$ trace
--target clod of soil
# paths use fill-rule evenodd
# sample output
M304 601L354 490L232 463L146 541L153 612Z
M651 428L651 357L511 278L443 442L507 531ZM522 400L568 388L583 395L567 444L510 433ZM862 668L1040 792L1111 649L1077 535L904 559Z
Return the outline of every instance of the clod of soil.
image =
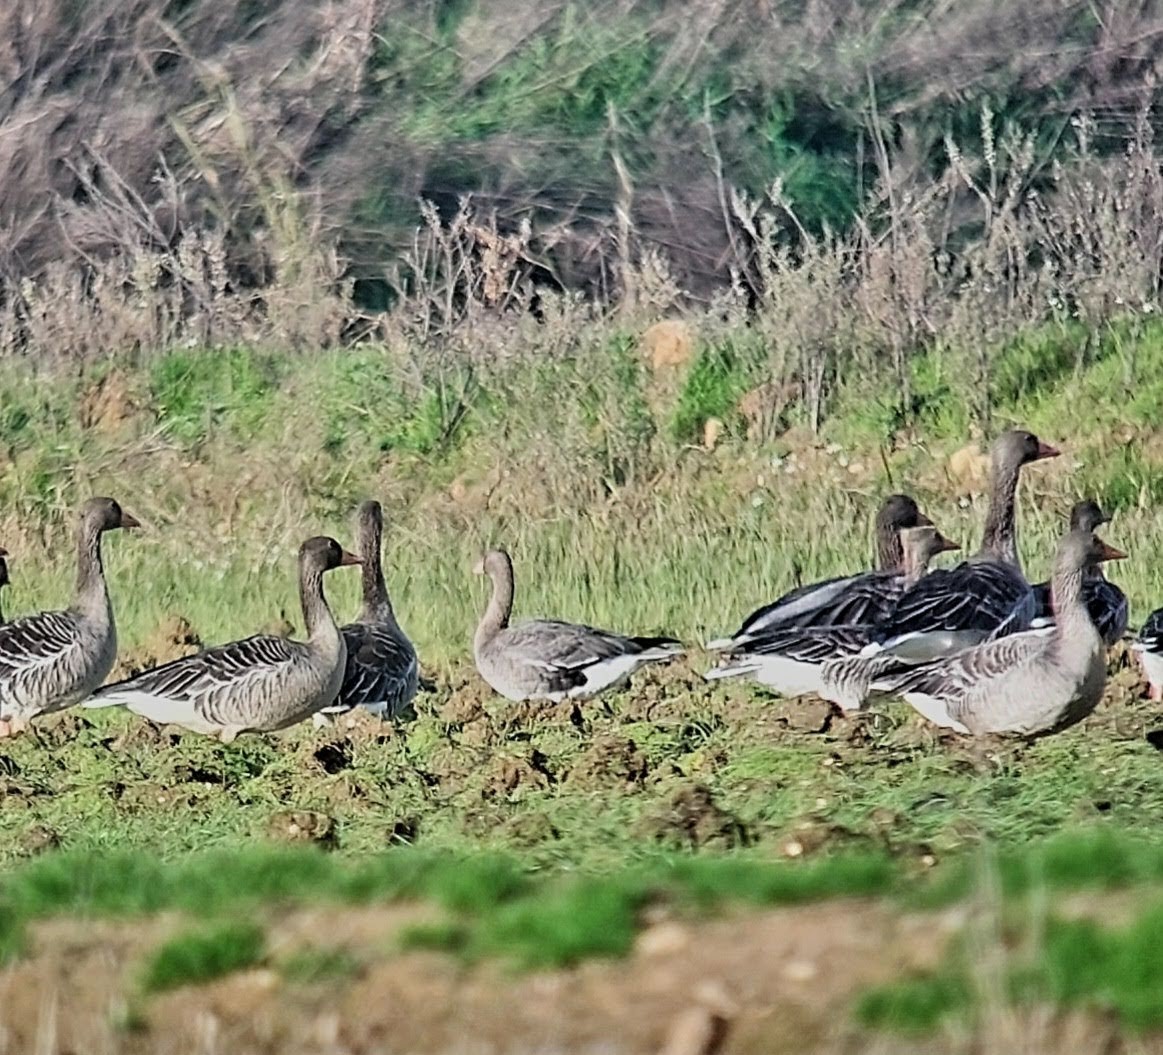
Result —
M587 790L602 788L621 787L628 791L636 789L647 778L649 771L647 759L632 739L607 734L598 736L590 747L581 754L566 778L569 783Z
M306 810L288 810L275 813L268 819L267 832L271 837L287 842L308 842L327 847L334 847L337 843L337 827L333 818L325 814Z
M831 704L815 696L809 696L793 699L781 699L773 703L772 715L787 728L800 732L821 733L828 731L831 725L834 710Z
M187 619L180 615L174 614L166 618L146 640L140 648L121 652L112 675L113 681L134 676L173 660L193 654L202 648L201 639Z
M545 788L555 782L554 774L549 770L547 758L534 747L521 754L497 757L489 769L481 793L485 799L509 795L521 788Z
M639 822L639 829L644 835L657 841L693 848L712 846L731 848L749 843L748 831L739 819L716 804L709 789L705 785L694 784L681 787L675 791L662 811Z
M58 848L61 841L57 832L41 824L34 824L21 834L20 845L23 854L34 855L50 850Z

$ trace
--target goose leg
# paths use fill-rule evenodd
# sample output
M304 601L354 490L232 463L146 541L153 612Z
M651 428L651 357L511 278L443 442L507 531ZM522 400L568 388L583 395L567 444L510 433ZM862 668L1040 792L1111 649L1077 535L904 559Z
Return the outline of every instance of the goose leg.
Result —
M7 737L13 735L12 721L4 719L0 721L0 738Z

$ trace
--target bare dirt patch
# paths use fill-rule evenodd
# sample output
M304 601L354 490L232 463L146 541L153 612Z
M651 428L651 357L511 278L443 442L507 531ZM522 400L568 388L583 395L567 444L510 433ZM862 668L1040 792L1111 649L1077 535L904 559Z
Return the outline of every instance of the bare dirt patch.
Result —
M5 972L4 1051L52 1054L100 1050L146 1055L201 1051L291 1055L454 1052L511 1053L540 1051L656 1053L694 1020L722 1019L722 1052L740 1055L852 1050L858 1036L850 1025L850 1002L861 989L939 963L948 937L960 924L959 914L908 917L875 902L851 901L747 914L710 922L677 919L660 912L640 935L633 953L624 961L591 961L573 969L516 976L499 964L466 967L441 954L390 952L402 927L432 919L431 911L414 907L296 910L269 922L268 965L215 982L145 999L136 989L144 957L181 924L171 916L132 924L53 922L36 927L31 955ZM346 975L309 984L285 981L277 965L301 949L344 950L355 967Z

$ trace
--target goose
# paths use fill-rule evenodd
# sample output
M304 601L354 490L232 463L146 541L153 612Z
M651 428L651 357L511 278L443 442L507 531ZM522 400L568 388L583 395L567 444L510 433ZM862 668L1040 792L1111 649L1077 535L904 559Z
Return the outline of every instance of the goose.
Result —
M272 635L257 635L215 647L170 662L132 678L104 687L84 704L88 707L122 706L157 723L178 725L194 732L216 735L226 744L246 731L275 731L295 724L334 702L342 684L347 651L323 592L323 573L338 567L360 563L333 539L319 535L303 542L298 555L300 600L308 638L304 643Z
M586 699L625 683L636 670L646 664L670 659L684 652L681 643L672 637L629 637L583 625L553 620L534 620L510 626L514 589L512 560L503 549L489 551L473 570L478 574L487 574L492 582L492 595L474 636L473 648L476 666L483 680L503 697L513 701L543 699L558 702L567 698Z
M76 533L77 575L72 604L66 610L41 612L0 625L0 737L21 732L33 718L72 706L86 697L104 681L115 663L117 644L115 622L105 580L101 550L101 536L107 531L140 527L139 522L110 497L94 497L85 502L80 511Z
M915 658L935 658L984 641L1025 629L1037 613L1034 592L1022 573L1016 543L1015 496L1022 466L1059 455L1058 451L1027 431L1011 430L999 435L991 450L991 495L980 551L952 569L934 571L902 594L886 617L878 623L866 655L889 651Z
M838 658L854 656L869 643L872 626L865 624L842 624L833 626L781 627L752 637L721 664L704 675L707 680L749 676L787 697L810 693L824 694L823 668ZM899 534L903 557L903 571L885 580L887 586L898 594L910 587L924 575L932 558L938 554L960 548L930 524L900 529Z
M0 547L0 591L10 583L7 559L9 555L6 549ZM0 624L4 623L3 613L0 609Z
M752 612L733 636L707 642L708 651L735 652L770 631L787 627L830 626L871 623L885 615L903 588L900 584L904 557L900 535L903 530L932 523L919 510L914 499L904 494L893 494L883 501L876 518L878 568L872 571L828 579L793 589L774 602Z
M403 715L418 691L418 659L413 645L398 623L386 589L381 560L383 517L380 502L368 500L358 510L358 548L362 579L362 608L355 621L340 628L348 651L343 683L335 703L314 715L316 724L326 724L324 716L344 713L360 705L377 716L393 718Z
M1144 624L1136 640L1131 647L1138 655L1148 682L1148 698L1154 701L1163 700L1163 607L1152 612Z
M1105 648L1087 610L1082 593L1088 566L1126 557L1089 531L1076 528L1067 534L1058 548L1051 586L1055 623L1051 629L1027 630L965 649L957 654L925 663L876 684L875 688L899 694L922 715L940 726L968 734L1015 733L1033 737L1059 731L1085 718L1100 701L1106 678Z
M1087 569L1083 590L1084 600L1096 627L1108 648L1121 639L1127 631L1129 619L1129 602L1124 592L1114 583L1106 579L1100 566L1095 565ZM1094 500L1084 500L1076 503L1071 510L1070 528L1093 532L1111 520ZM1050 583L1046 581L1033 586L1038 607L1037 617L1031 622L1031 627L1048 626L1053 620L1050 598Z

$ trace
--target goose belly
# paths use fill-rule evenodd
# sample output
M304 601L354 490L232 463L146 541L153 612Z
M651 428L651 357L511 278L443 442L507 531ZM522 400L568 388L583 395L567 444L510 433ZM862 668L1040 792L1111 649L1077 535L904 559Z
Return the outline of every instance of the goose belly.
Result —
M1163 693L1163 653L1140 650L1138 654L1143 668L1144 674L1150 686L1152 699L1159 699Z

